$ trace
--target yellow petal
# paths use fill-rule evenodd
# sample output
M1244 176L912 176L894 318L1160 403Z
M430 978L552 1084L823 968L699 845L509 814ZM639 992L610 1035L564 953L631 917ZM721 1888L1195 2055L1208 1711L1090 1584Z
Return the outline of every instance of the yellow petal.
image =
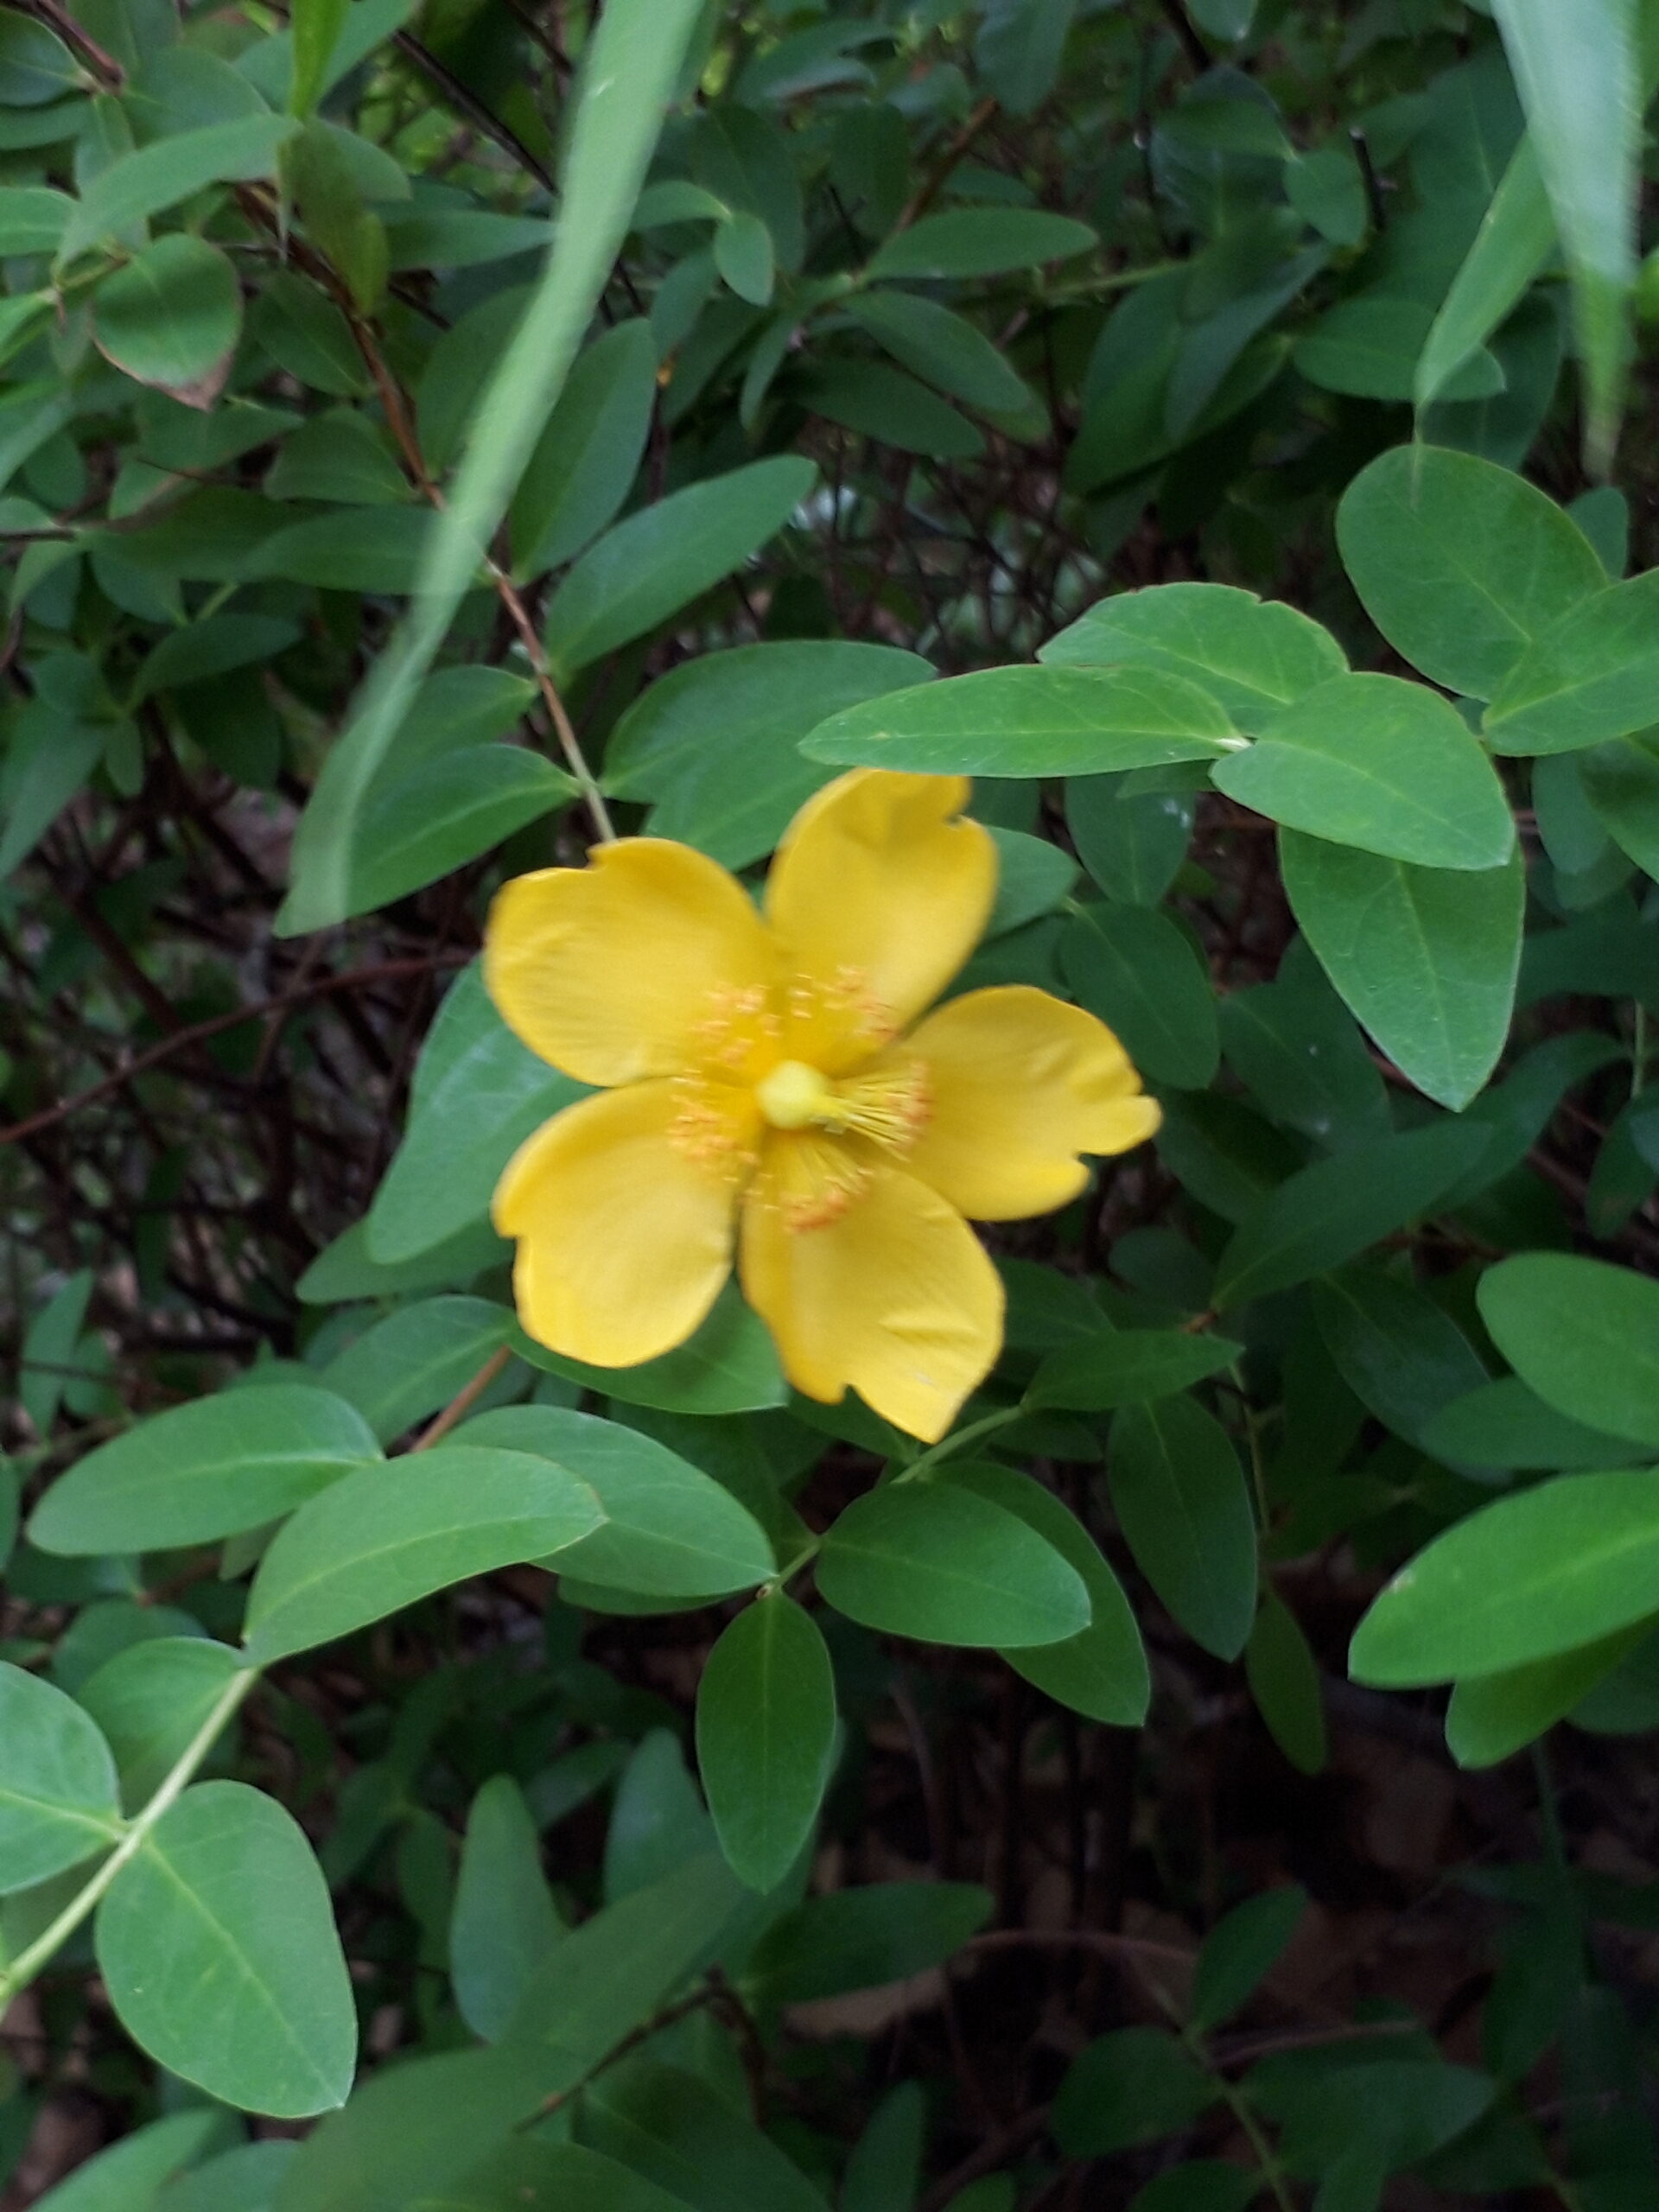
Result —
M674 1084L653 1080L584 1099L548 1122L518 1149L498 1183L492 1213L498 1230L518 1240L513 1287L520 1319L528 1334L564 1356L601 1366L627 1366L657 1357L683 1342L704 1319L729 1273L738 1185L734 1176L696 1163L670 1140L679 1109Z
M1050 1211L1084 1188L1089 1171L1077 1155L1121 1154L1150 1136L1160 1124L1160 1108L1141 1092L1140 1078L1114 1033L1093 1015L1033 987L1012 986L969 993L935 1011L907 1038L899 1051L925 1066L932 1110L905 1166L971 1219L1004 1220Z
M764 925L743 887L715 861L671 841L640 838L596 848L587 868L541 870L508 881L493 902L486 936L484 976L488 992L505 1022L534 1052L582 1081L606 1087L674 1071L694 1055L694 1033L726 997L771 985L776 968Z
M970 793L967 779L859 770L836 779L806 803L787 830L772 868L766 894L767 912L786 965L823 983L851 978L888 1011L890 1035L925 1007L964 963L983 931L995 897L997 866L995 844L982 825L957 818Z
M789 1380L807 1395L833 1403L851 1386L878 1414L908 1433L931 1443L945 1433L964 1399L990 1370L1001 1348L1003 1295L996 1269L958 1212L913 1177L882 1164L870 1169L867 1185L841 1216L822 1228L791 1230L771 1192L778 1166L772 1155L791 1141L773 1138L765 1166L743 1208L741 1266L745 1294L772 1331Z

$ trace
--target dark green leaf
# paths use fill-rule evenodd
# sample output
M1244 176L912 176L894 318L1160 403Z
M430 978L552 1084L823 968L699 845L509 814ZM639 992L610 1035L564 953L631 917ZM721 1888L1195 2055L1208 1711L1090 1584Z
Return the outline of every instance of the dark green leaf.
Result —
M456 2005L469 2028L487 2042L499 2037L531 1983L544 1967L564 1930L542 1868L538 1835L519 1788L509 1776L497 1774L479 1790L469 1810L449 1932L449 1961Z
M851 297L847 310L902 365L968 405L995 413L1017 411L1028 403L1031 391L991 341L969 322L925 296L895 290L874 290Z
M1206 1936L1194 1973L1189 2013L1194 2027L1206 2033L1230 2019L1248 2000L1287 1947L1308 1906L1307 1894L1299 1885L1288 1885L1266 1890L1230 1910Z
M962 278L1033 269L1041 264L1093 251L1099 240L1090 226L1066 217L1030 209L982 207L950 211L925 217L888 238L875 253L866 272L870 278Z
M228 372L242 324L242 296L234 265L222 251L188 233L171 233L141 251L99 286L94 300L93 327L99 348L111 363L140 383L162 388L196 406L210 405Z
M769 1928L756 1949L745 1975L766 2002L803 2003L901 1980L944 1961L982 1928L992 1911L992 1899L983 1888L963 1882L880 1883L811 1897Z
M781 454L675 493L616 524L580 558L553 595L543 637L550 662L567 676L651 629L736 569L785 523L811 490L817 473L810 461Z
M782 1405L787 1395L772 1340L764 1325L729 1285L696 1332L679 1349L632 1368L601 1368L564 1357L519 1333L513 1340L521 1356L537 1366L624 1403L706 1415L758 1411Z
M83 250L176 204L212 183L259 178L271 175L280 149L299 128L294 118L261 114L178 133L120 156L94 178L83 193L59 245L59 261L66 264Z
M1573 1255L1538 1252L1518 1255L1486 1271L1478 1288L1481 1314L1498 1348L1522 1378L1548 1405L1580 1424L1659 1449L1659 1284L1630 1270Z
M1493 1139L1486 1127L1446 1122L1349 1149L1335 1159L1317 1162L1287 1179L1239 1227L1221 1257L1215 1288L1216 1304L1223 1309L1268 1295L1341 1265L1393 1231L1427 1211L1480 1160Z
M1079 1411L1103 1411L1170 1396L1210 1377L1243 1357L1243 1345L1205 1333L1174 1330L1136 1329L1107 1332L1063 1346L1045 1357L1025 1395L1031 1406L1055 1406Z
M1654 721L1654 683L1659 673L1659 647L1655 646L1656 610L1659 606L1659 574L1652 572L1605 588L1571 606L1510 667L1488 711L1485 726L1495 750L1506 754L1549 753L1575 750L1645 728Z
M334 1357L319 1377L327 1389L354 1406L382 1443L392 1440L453 1397L507 1340L513 1324L505 1308L481 1299L453 1295L435 1297L404 1306L375 1323Z
M1125 1408L1113 1419L1109 1476L1113 1508L1137 1563L1173 1617L1202 1646L1225 1659L1237 1658L1249 1638L1256 1605L1257 1557L1255 1522L1244 1477L1231 1442L1217 1421L1189 1396Z
M1318 1663L1299 1622L1270 1585L1263 1589L1262 1603L1244 1654L1247 1679L1256 1707L1279 1749L1299 1772L1311 1776L1323 1771L1328 1755L1322 1682Z
M1114 1029L1139 1070L1152 1081L1181 1089L1203 1090L1215 1075L1219 1050L1214 995L1204 963L1189 937L1164 913L1148 907L1096 904L1077 915L1069 925L1059 946L1062 968L1076 999Z
M1116 2031L1090 2044L1072 2063L1062 2082L1053 2106L1052 2124L1057 2143L1069 2158L1092 2159L1186 2129L1220 2094L1205 2071L1167 2030L1141 2026Z
M1447 1745L1460 1767L1478 1769L1496 1764L1536 1739L1570 1713L1650 1633L1651 1623L1641 1620L1611 1636L1503 1673L1484 1675L1455 1683L1445 1718Z
M516 580L526 581L569 560L613 520L628 495L645 448L657 391L658 354L648 322L637 318L616 325L580 354L513 494L510 518Z
M1194 797L1186 791L1139 791L1128 789L1123 777L1104 776L1068 779L1065 796L1066 820L1078 855L1096 884L1110 899L1149 907L1158 906L1172 885L1185 857L1196 814Z

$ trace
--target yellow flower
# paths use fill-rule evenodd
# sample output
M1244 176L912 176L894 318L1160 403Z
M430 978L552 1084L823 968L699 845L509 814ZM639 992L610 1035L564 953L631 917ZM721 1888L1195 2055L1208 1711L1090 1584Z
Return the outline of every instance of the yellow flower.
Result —
M1059 1207L1087 1184L1080 1154L1119 1154L1151 1135L1160 1118L1116 1038L1096 1018L1038 989L1014 985L967 993L912 1027L973 950L994 902L996 847L982 826L961 818L967 779L857 770L822 790L795 817L772 864L762 917L741 885L706 855L672 842L639 837L594 849L588 868L540 870L505 885L488 919L483 974L507 1026L543 1059L599 1090L546 1122L511 1160L494 1193L496 1226L518 1241L514 1294L524 1329L558 1353L600 1366L631 1366L675 1348L704 1319L737 1259L744 1294L771 1330L789 1380L805 1395L832 1403L850 1386L893 1424L930 1442L942 1436L1001 1347L1001 1279L966 1221L1013 1219Z

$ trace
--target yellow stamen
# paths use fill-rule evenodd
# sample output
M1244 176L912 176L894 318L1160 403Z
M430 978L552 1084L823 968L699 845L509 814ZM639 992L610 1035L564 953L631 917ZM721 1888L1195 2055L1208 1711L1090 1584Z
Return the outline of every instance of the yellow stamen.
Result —
M828 1116L836 1102L830 1086L819 1071L799 1060L784 1059L772 1068L756 1087L756 1098L764 1116L772 1127L783 1129L800 1129L816 1122L828 1128L835 1125Z

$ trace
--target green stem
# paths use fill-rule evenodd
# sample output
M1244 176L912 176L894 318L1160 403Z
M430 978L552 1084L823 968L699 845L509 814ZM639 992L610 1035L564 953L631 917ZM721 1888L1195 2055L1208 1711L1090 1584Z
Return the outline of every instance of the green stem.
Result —
M1639 1001L1633 1004L1632 1063L1630 1096L1633 1101L1642 1094L1645 1081L1648 1046L1648 1018L1646 1007Z
M925 1451L893 1478L895 1483L906 1483L944 1459L957 1453L963 1446L983 1435L1000 1430L1022 1417L1025 1408L1021 1404L990 1414Z
M256 1669L242 1669L229 1681L197 1732L149 1801L133 1820L116 1847L56 1919L0 1974L0 2012L35 1977L87 1917L125 1866L134 1858L152 1830L188 1786L224 1726L259 1678Z

